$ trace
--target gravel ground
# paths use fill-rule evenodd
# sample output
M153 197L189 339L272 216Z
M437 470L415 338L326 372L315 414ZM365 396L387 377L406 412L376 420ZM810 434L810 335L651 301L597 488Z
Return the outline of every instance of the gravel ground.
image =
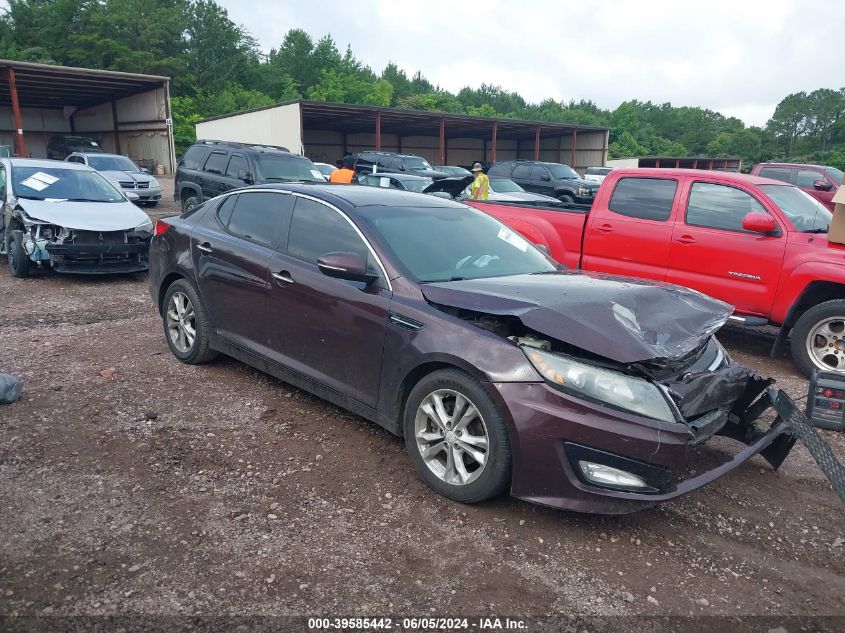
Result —
M0 273L0 369L26 381L21 401L0 408L0 615L262 615L482 614L681 615L845 615L845 527L843 508L807 452L799 445L776 473L759 456L712 485L673 502L624 517L601 517L554 511L505 497L475 506L462 506L435 495L415 475L401 439L320 400L225 357L205 366L185 366L170 355L144 277L83 278L40 274L25 280L12 280L3 261ZM719 336L735 358L774 378L793 396L804 395L807 385L787 360L767 357L773 331L728 329ZM840 459L845 462L845 436L824 432ZM159 217L176 212L169 193L151 215Z

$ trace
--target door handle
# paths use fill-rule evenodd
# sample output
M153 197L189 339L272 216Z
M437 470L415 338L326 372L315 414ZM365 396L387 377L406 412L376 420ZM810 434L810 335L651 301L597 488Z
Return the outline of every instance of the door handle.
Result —
M282 285L290 285L296 283L288 271L284 270L283 271L271 273L272 277L278 281Z
M203 242L205 243L199 244L196 246L197 250L198 250L204 253L211 253L213 250L208 242Z
M676 239L677 242L684 244L692 244L696 243L696 241L692 236L688 235L683 235Z
M603 224L598 226L597 225L596 230L597 230L604 233L608 233L614 231L614 228L609 224Z

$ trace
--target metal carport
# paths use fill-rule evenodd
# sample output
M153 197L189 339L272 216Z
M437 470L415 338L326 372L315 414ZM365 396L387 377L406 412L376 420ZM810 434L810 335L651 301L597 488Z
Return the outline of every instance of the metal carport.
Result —
M94 137L106 151L124 154L139 162L161 165L164 173L172 173L175 164L168 77L80 68L6 60L0 60L0 144L14 145L17 156L45 157L47 143L53 135L76 135Z

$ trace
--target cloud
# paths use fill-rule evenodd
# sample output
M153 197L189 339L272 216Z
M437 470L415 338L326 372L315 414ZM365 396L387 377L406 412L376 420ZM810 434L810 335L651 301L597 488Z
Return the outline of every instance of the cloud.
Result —
M764 125L781 98L795 91L845 87L845 39L841 32L845 22L845 3L819 1L810 6L784 0L692 3L663 0L641 2L608 0L548 2L534 0L461 3L432 0L424 3L372 2L316 5L312 3L222 0L232 18L256 36L265 51L280 44L287 29L302 28L315 37L330 33L342 50L349 43L355 55L378 72L391 60L410 73L420 70L431 82L455 93L466 85L494 84L523 95L528 101L587 99L609 109L628 99L711 108L754 125Z

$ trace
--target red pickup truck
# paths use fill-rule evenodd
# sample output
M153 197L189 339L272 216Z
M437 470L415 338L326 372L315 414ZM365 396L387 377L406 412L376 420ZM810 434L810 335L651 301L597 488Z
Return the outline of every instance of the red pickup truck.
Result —
M735 305L733 320L750 325L773 324L781 327L771 355L781 354L789 337L793 360L807 376L816 368L845 372L845 246L828 242L826 234L832 215L823 205L794 185L771 179L726 172L674 169L619 169L608 173L591 206L537 203L468 202L512 227L534 243L544 246L556 260L570 267L663 281L689 287Z

